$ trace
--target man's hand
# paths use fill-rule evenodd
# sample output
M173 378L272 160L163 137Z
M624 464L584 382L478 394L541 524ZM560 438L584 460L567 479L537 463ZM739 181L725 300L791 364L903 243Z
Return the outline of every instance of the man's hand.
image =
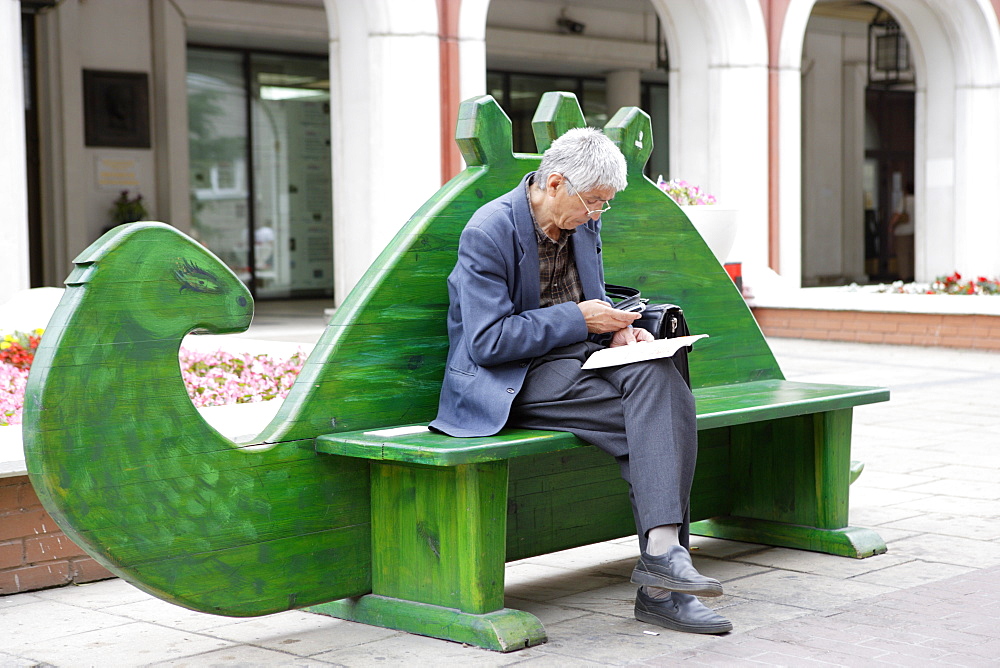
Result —
M613 308L606 302L595 299L577 303L586 321L588 332L598 334L618 331L626 327L641 316L639 313L622 311Z
M638 327L627 327L615 332L609 347L615 347L647 341L654 341L653 335L645 329Z

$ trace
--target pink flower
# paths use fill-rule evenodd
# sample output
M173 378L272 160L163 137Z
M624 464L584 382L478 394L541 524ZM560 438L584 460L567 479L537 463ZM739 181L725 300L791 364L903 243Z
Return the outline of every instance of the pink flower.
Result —
M209 354L191 351L182 347L179 357L180 370L192 402L197 407L261 401L285 398L305 362L305 354L300 350L289 359L275 359L266 355L232 354L220 350ZM10 363L0 363L0 425L21 424L25 388L29 370Z

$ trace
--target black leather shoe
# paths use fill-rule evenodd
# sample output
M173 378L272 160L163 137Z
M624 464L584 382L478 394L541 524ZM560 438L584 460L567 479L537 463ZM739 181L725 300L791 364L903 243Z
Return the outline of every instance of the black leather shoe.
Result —
M677 545L671 547L665 555L651 556L643 551L631 575L631 582L635 584L648 585L672 591L700 596L713 597L723 595L723 588L719 581L702 575L694 568L689 552L682 546Z
M732 631L733 627L731 622L703 604L693 596L672 591L669 598L655 599L645 594L641 586L637 592L634 613L637 620L682 632L710 634L719 634Z

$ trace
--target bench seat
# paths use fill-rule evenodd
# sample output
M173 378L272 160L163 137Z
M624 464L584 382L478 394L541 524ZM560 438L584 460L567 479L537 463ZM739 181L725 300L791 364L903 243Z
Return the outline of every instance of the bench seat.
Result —
M580 447L584 443L568 432L560 432L520 429L505 429L491 437L457 438L431 432L392 434L393 429L378 429L327 434L316 437L316 450L322 453L376 460L396 461L438 466L453 466L533 455ZM888 400L889 391L883 388L807 383L782 380L763 380L695 389L698 430L703 430L837 410Z

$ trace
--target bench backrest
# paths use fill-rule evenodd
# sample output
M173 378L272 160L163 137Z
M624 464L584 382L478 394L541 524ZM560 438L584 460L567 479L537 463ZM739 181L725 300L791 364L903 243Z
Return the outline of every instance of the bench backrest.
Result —
M511 189L539 158L511 153L511 123L491 97L483 97L463 104L456 137L469 166L417 211L340 307L272 424L250 443L234 444L206 424L189 400L179 373L176 350L189 330L236 331L247 326L253 305L238 278L200 245L169 226L157 223L126 224L106 234L78 257L65 294L43 338L28 384L25 407L25 452L32 483L49 512L67 534L107 568L154 595L194 609L230 615L257 615L362 594L371 590L369 466L365 460L316 454L313 438L324 433L430 421L435 414L446 353L447 275L454 264L459 233L477 207ZM683 304L694 331L712 335L691 355L692 379L698 387L781 375L740 294L681 211L640 172L652 146L648 118L636 109L619 111L606 128L628 157L631 186L617 197L604 225L604 250L608 281L637 286L650 298ZM584 120L574 97L564 94L547 94L535 119L539 147Z
M458 236L474 210L514 187L527 172L537 168L539 156L512 153L511 122L490 95L466 101L461 107L456 137L468 167L443 187L417 211L360 281L336 314L267 435L269 441L389 425L426 422L434 418L447 350L446 317L448 305L446 278L455 264ZM698 387L783 377L762 334L736 287L679 207L641 173L654 145L648 115L636 108L623 108L609 121L604 130L620 147L628 160L629 187L615 197L613 208L604 217L602 233L606 281L638 287L651 300L679 303L685 310L692 332L711 334L690 356L692 384ZM546 93L533 120L538 151L543 151L566 130L585 125L576 97L568 93Z

